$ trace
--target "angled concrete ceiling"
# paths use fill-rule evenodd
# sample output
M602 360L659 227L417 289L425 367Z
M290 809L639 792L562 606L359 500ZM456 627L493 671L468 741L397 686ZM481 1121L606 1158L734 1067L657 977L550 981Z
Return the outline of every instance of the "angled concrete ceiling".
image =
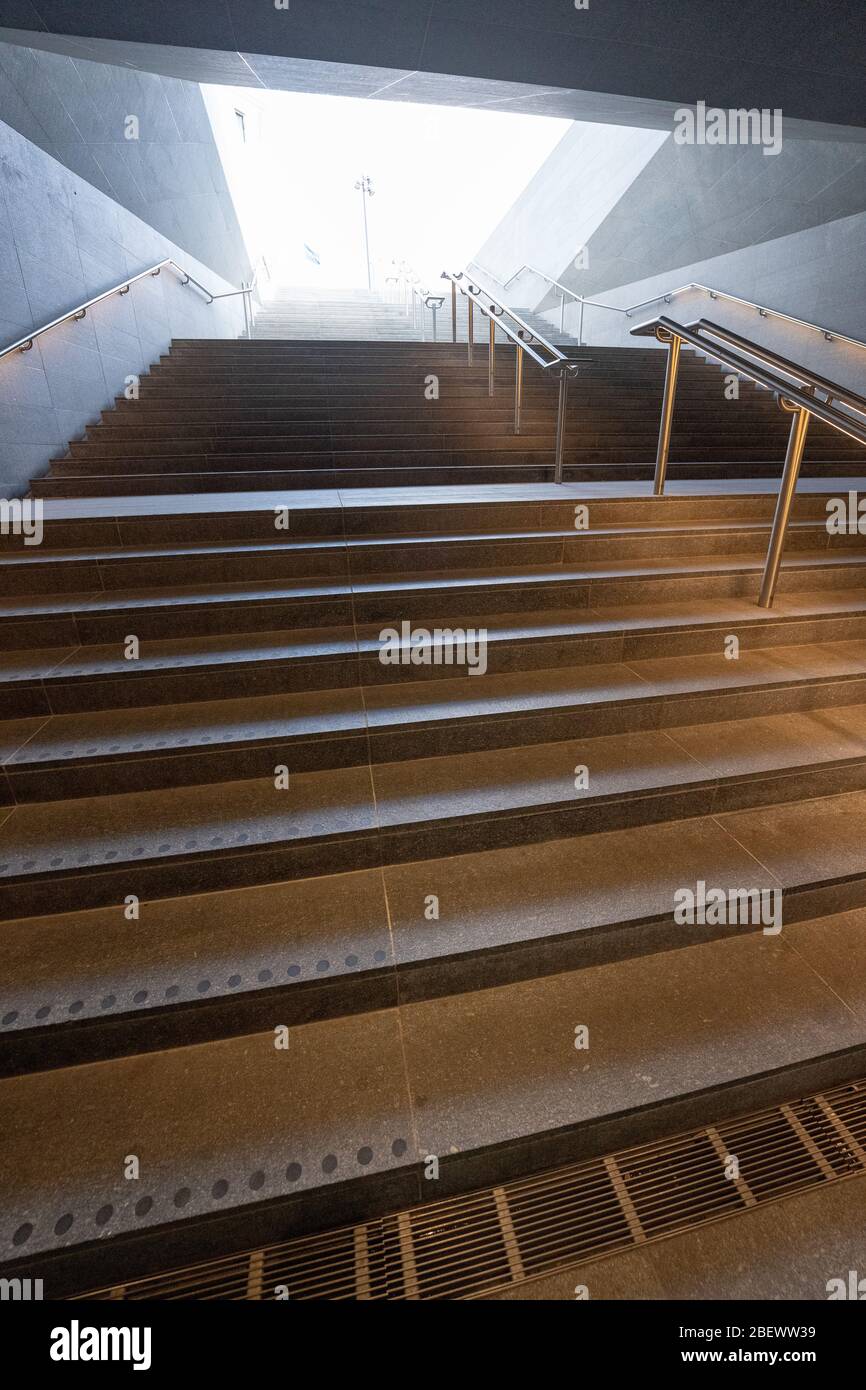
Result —
M866 5L857 0L759 0L689 0L685 6L666 0L590 0L585 10L569 0L290 0L287 8L243 0L143 0L120 5L102 0L0 0L0 22L5 40L191 80L399 100L493 107L622 124L670 126L670 109L702 100L719 107L781 107L787 120L861 128L866 126Z
M808 229L866 212L866 143L787 140L777 156L769 158L756 146L699 147L678 145L669 138L646 163L585 244L586 259L577 267L572 254L558 269L558 278L576 293L588 295L768 242ZM536 177L543 184L547 166L554 166L556 150ZM530 192L526 190L508 216L513 219ZM545 308L559 303L555 295L548 297Z

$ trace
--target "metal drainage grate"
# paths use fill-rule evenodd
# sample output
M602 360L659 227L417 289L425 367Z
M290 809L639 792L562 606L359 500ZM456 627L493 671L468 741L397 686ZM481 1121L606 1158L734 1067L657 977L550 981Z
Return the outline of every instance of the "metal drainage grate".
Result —
M513 1284L531 1276L696 1227L803 1190L866 1171L866 1079L752 1115L463 1196L440 1201L350 1227L341 1228L76 1296L91 1299L365 1300L460 1299Z

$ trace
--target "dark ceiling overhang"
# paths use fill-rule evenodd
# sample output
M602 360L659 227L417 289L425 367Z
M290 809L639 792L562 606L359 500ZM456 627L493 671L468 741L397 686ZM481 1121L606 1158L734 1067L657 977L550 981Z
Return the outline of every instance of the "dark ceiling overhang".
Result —
M672 109L704 100L712 106L781 109L786 119L860 128L866 127L866 5L857 0L680 0L590 0L588 9L578 9L572 0L290 0L285 10L265 0L0 0L0 39L196 81L513 110L639 125L669 126Z

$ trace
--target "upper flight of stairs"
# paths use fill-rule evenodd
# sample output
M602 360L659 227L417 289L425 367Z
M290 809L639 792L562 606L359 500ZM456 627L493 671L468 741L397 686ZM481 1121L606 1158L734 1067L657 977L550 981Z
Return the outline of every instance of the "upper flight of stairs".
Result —
M255 316L253 338L262 340L341 341L417 341L420 337L420 324L403 302L395 303L381 291L308 289L290 288L275 290ZM428 317L428 330L432 335L432 319Z
M181 341L141 380L139 400L121 399L31 486L34 497L63 498L259 490L551 482L557 383L529 364L525 374L522 434L513 435L513 350L498 346L495 393L488 395L486 346L477 346L473 368L467 366L465 348L449 344L384 342L196 341ZM651 349L591 348L572 352L581 369L570 388L564 476L568 480L648 480L653 473L664 372L664 353ZM711 479L780 475L790 421L767 393L743 382L739 401L727 401L722 370L686 354L681 368L669 476ZM803 470L804 476L858 474L862 468L862 449L854 442L814 420Z

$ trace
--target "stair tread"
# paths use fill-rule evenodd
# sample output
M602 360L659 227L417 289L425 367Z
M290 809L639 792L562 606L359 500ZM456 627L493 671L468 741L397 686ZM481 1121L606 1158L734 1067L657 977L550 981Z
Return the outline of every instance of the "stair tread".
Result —
M273 780L254 779L80 798L74 800L26 804L0 810L0 879L31 874L80 873L82 869L251 850L269 845L336 838L358 832L373 833L375 823L369 770L362 766L293 775L290 791L276 791Z
M866 642L812 645L743 652L737 661L727 660L723 653L552 669L366 687L365 700L370 725L374 728L400 715L406 720L433 720L470 714L480 717L506 717L532 707L546 708L669 698L674 695L704 690L716 693L725 688L747 688L756 684L827 678L866 671Z
M765 521L692 520L688 522L659 521L651 526L637 522L592 527L585 530L540 528L536 529L421 533L389 532L380 536L313 537L275 542L258 541L226 543L201 542L173 545L51 548L42 544L37 550L0 552L0 569L68 563L218 556L255 556L261 554L303 554L319 551L360 551L396 547L433 547L467 543L494 544L514 541L535 543L550 540L571 541L598 538L673 537L697 534L716 535L763 535L770 530L770 518ZM791 521L789 530L806 534L825 531L824 522L816 519Z
M381 623L358 626L231 634L142 641L139 661L129 662L118 651L118 643L0 652L0 684L41 680L67 681L105 675L128 676L234 662L256 662L378 652ZM735 623L756 626L800 619L855 616L866 611L866 591L840 589L779 594L772 610L761 609L751 600L728 597L563 610L553 609L530 616L491 614L484 618L490 644L519 640L542 640L675 630Z
M343 582L312 581L286 584L278 582L208 584L57 593L0 601L0 618L14 618L52 613L103 612L140 608L147 609L266 601L270 599L294 599L393 593L410 593L537 584L566 584L584 581L652 576L684 577L727 572L761 572L764 557L717 554L640 562L601 560L575 564L525 566L518 568L415 571L411 578L396 578L391 574L372 575ZM816 568L857 568L866 566L866 553L824 550L815 552L804 550L791 552L782 561L783 571Z
M55 715L41 721L29 719L0 722L0 764L14 767L43 762L51 763L91 756L100 758L137 752L146 757L162 749L191 749L262 740L287 739L366 729L361 689L352 688L265 696ZM7 752L17 725L22 725L17 752Z
M805 681L841 679L866 673L866 639L743 651L738 661L728 661L722 653L639 660L627 663L558 667L552 669L346 688L61 714L0 722L0 763L13 771L25 766L137 753L143 756L166 750L297 739L329 734L403 727L410 724L515 716L527 710L657 700L703 691L714 693Z
M227 634L142 641L140 658L134 664L124 658L116 643L0 652L0 682L85 679L101 675L131 676L172 669L188 669L200 664L210 665L233 661L258 662L356 653L356 646L353 628L335 627L325 629Z
M564 502L596 499L652 498L652 483L610 479L599 482L581 482L513 484L473 484L456 490L450 486L364 488L343 490L338 487L301 490L290 494L291 509L343 508L348 511L370 507L466 505L517 502ZM269 511L287 504L285 492L247 491L236 493L214 493L50 499L44 503L46 520L77 519L88 517L123 517ZM665 499L655 499L659 507L684 498L727 499L776 495L779 480L759 477L721 479L672 479L667 485ZM800 479L798 493L826 496L844 495L857 485L852 476ZM866 487L866 471L860 482Z

